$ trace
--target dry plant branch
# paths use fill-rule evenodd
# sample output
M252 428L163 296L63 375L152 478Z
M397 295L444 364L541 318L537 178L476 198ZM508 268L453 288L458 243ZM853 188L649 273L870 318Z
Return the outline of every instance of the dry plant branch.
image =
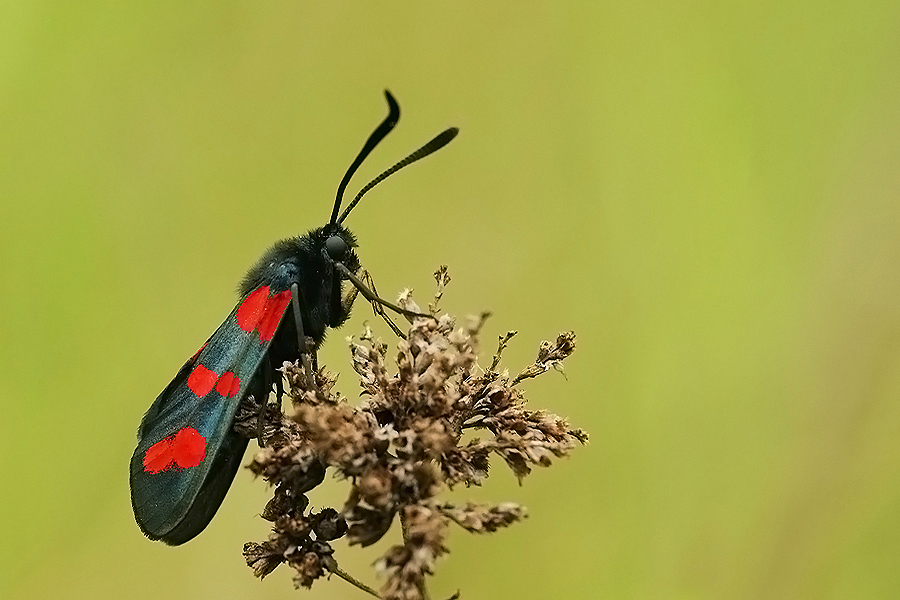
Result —
M354 407L333 390L336 377L321 368L315 375L318 393L311 391L302 365L286 363L282 369L293 408L289 415L267 415L267 422L275 424L249 468L276 488L261 516L273 524L268 540L243 546L247 564L262 578L283 563L293 568L296 587L309 587L322 576L332 572L362 590L386 600L428 600L427 577L433 574L436 560L450 551L444 546L450 522L474 533L493 533L526 517L525 508L513 503L455 505L437 500L440 493L457 485L479 485L487 476L491 457L501 457L521 481L536 466L549 466L553 459L568 455L574 447L587 441L587 434L554 414L527 409L524 393L516 386L523 380L558 368L575 349L575 335L570 332L560 334L554 342L542 342L536 360L514 377L497 370L503 352L515 332L501 336L498 349L487 370L477 366L478 336L486 314L457 328L454 317L439 315L437 305L449 280L445 267L434 273L439 288L429 309L434 318L415 319L397 346L394 369L388 369L388 347L367 328L359 340L350 340L353 370L358 374L364 402ZM351 544L367 546L381 539L397 519L403 530L403 542L389 548L374 565L384 582L379 593L338 568L330 542L345 536ZM328 468L350 485L343 509L308 510L307 493L322 481ZM239 415L237 426L241 431L255 431L258 408L250 407ZM407 292L399 300L404 309L421 311ZM465 431L476 432L473 440L462 442Z

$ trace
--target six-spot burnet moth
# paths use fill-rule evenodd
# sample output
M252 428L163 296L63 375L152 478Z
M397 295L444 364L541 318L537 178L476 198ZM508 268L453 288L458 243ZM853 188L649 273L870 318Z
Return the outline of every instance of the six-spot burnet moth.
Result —
M364 194L391 174L445 146L459 131L451 127L367 184L339 216L342 198L351 177L372 149L396 126L400 115L399 106L389 92L385 91L389 112L385 120L374 130L340 182L329 223L309 233L275 243L246 274L239 288L241 298L234 310L197 353L186 362L149 408L138 429L138 443L130 464L131 498L136 521L147 537L177 546L193 538L205 528L219 507L239 467L248 439L233 430L233 421L240 402L251 394L264 402L275 383L280 391L281 373L275 370L285 362L301 359L311 382L310 362L329 327L338 327L347 320L356 292L343 294L343 282L348 281L371 303L405 314L413 314L380 298L360 280L355 237L341 224ZM325 472L309 475L310 488L322 480Z

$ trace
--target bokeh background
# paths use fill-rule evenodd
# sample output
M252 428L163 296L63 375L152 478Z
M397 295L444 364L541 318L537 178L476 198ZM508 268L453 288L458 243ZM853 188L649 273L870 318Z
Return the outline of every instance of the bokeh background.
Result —
M484 487L459 496L524 502L531 518L508 531L480 538L455 530L431 591L439 599L461 588L465 598L895 598L900 588L900 9L891 1L580 2L215 1L130 3L90 0L72 3L2 1L0 22L0 364L3 416L0 420L0 598L364 598L338 579L295 593L286 570L260 583L242 563L241 544L266 537L266 524L256 516L269 491L242 471L216 519L200 537L177 550L144 540L132 520L126 475L139 418L179 366L231 310L236 282L268 244L325 222L338 181L370 130L385 116L382 88L390 87L404 110L399 127L369 159L350 191L449 125L463 130L452 146L378 187L348 220L361 242L360 256L386 296L410 285L428 298L433 268L446 262L454 279L443 306L459 315L491 310L482 352L490 355L497 335L515 327L521 333L505 357L511 370L530 362L539 341L574 328L581 344L563 376L552 373L526 386L534 406L560 413L592 434L591 444L519 486L501 464ZM372 312L360 303L351 322L325 344L323 363L343 372L342 390L356 393L343 336L358 333ZM368 551L337 545L346 569L373 583L370 564L390 540ZM337 501L344 488L333 480L311 495L317 506Z

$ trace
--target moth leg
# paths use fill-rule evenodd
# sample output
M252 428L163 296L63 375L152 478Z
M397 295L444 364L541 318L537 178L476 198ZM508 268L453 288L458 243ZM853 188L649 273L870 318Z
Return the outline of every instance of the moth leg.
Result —
M356 299L359 294L359 290L355 287L351 286L343 297L341 303L343 314L349 314L350 311ZM366 276L368 275L366 272Z
M297 283L291 284L291 300L296 328L298 339L298 348L301 360L307 380L311 389L320 394L314 378L314 373L311 366L307 341L304 331L302 321L302 315L300 303L301 299L299 288Z
M375 314L383 319L397 336L406 340L406 336L388 315L381 304L372 300L370 303ZM368 271L364 270L363 269L362 278L367 285L376 297L378 294L374 282ZM358 289L354 286L353 291L358 293ZM356 294L354 294L355 299Z
M284 385L283 384L283 374L279 371L277 376L274 381L274 385L276 398L276 403L278 410L279 419L282 414L283 408Z
M268 404L268 398L273 385L272 380L272 368L269 353L265 353L264 362L262 366L264 382L264 391L261 395L260 399L260 405L257 422L257 440L260 448L265 446L263 437L265 426L265 415Z
M376 305L376 303L408 318L414 317L427 318L436 320L435 315L412 311L401 307L386 300L380 297L366 286L366 284L362 281L344 265L337 261L332 261L333 266L347 279L351 282L368 301Z
M282 405L281 403L284 395L283 376L281 376L275 379L275 385L276 399L278 403L280 409Z

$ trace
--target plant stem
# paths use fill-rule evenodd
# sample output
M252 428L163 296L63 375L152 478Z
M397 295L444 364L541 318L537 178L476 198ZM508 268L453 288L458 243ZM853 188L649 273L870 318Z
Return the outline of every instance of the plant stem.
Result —
M333 559L325 565L329 571L361 590L377 598L381 598L378 592L353 577L339 567Z

